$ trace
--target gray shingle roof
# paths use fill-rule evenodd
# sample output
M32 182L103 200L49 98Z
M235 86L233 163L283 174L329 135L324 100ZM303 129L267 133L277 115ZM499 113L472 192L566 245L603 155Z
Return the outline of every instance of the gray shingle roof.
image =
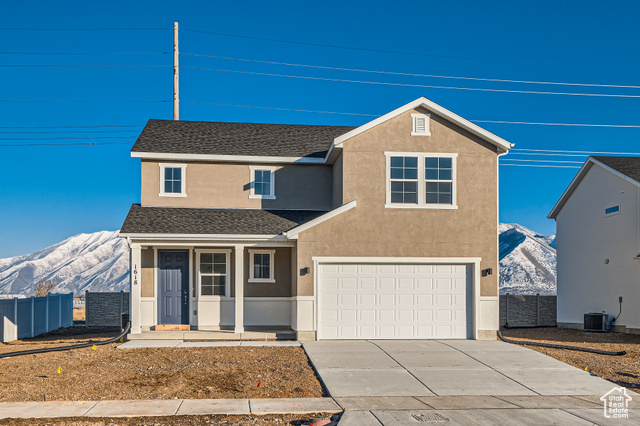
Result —
M621 157L599 156L594 156L593 158L636 181L640 182L640 157Z
M316 218L327 212L319 211L297 210L224 209L182 208L142 207L138 204L133 204L120 231L121 235L132 233L186 234L265 235L277 235Z
M267 124L161 120L153 119L148 121L133 147L131 152L144 152L167 153L225 155L304 157L321 158L325 156L334 138L346 133L356 127L336 126Z

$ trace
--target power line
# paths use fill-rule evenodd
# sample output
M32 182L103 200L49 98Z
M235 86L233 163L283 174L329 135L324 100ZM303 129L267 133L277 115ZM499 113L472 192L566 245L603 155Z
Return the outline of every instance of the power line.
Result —
M286 111L301 112L327 114L334 114L356 116L375 117L379 117L379 114L356 113L314 110L297 109L273 107L259 106L243 105L220 103L206 102L190 101L180 100L185 103L222 106L246 108ZM625 125L603 124L560 123L531 122L515 121L505 121L483 120L476 120L470 119L470 121L477 123L517 124L532 125L564 126L587 127L636 128L640 128L640 125Z
M165 55L171 52L0 52L0 55Z
M509 124L539 125L554 126L586 127L595 127L618 128L640 128L640 125L624 125L602 124L573 123L555 123L533 122L511 121L505 121L483 120L469 120L472 121L482 123Z
M188 101L182 100L181 102L193 104L200 104L222 106L227 106L245 108L272 110L286 111L301 112L313 113L330 114L347 115L354 116L368 116L375 117L378 115L370 114L365 114L342 112L320 111L297 109L284 108L255 106L241 105L219 103L207 102Z
M0 135L5 134L46 134L65 133L63 134L72 133L92 133L90 134L99 133L139 133L139 130L62 130L40 131L8 131L0 130Z
M0 144L0 147L45 147L49 146L53 147L66 146L89 146L112 145L121 145L130 144L134 142L99 142L97 143L56 143L34 144Z
M64 65L42 64L0 64L0 67L10 68L23 67L37 67L60 68L157 68L172 67L172 65L165 64L163 65Z
M578 153L591 155L592 154L606 154L627 155L640 155L640 153L618 152L603 152L585 151L563 150L552 150L530 149L521 148L517 149L513 149L513 151L541 152L565 153ZM535 153L530 155L536 155Z
M94 137L47 137L25 138L0 138L0 140L58 140L74 140L79 139L77 140L98 139L130 139L132 136L98 136Z
M148 28L140 27L111 28L39 28L17 27L2 27L0 31L134 31L157 30L168 30L171 28L146 27Z
M172 102L169 100L0 100L0 102L5 103L161 103Z
M546 165L524 164L514 164L500 163L501 166L506 166L527 167L548 168L553 168L574 169L580 169L580 167L574 166L552 165Z
M183 28L181 31L204 34L245 39L265 41L282 43L299 45L341 49L345 50L396 54L425 57L471 60L510 63L539 63L542 61L520 60L514 60L491 58L472 57L436 54L431 54L416 52L379 49L367 48L339 45L317 43L289 40L251 36L236 34L188 29ZM547 61L548 64L555 64L566 65L566 63L550 62Z
M114 128L137 127L142 127L145 125L73 125L71 126L0 126L0 129L46 129L50 128L54 129L69 128Z
M326 66L280 62L238 58L197 54L185 53L181 53L181 55L219 59L277 65L319 69L380 74L416 77L450 79L509 83L548 85L580 86L587 87L624 88L640 89L640 86L628 85L598 84L584 83L555 82L543 81L520 80L472 77L454 76L408 73L387 71L347 68Z
M508 158L509 161L520 162L534 162L555 163L565 163L582 164L585 162L581 161L569 161L539 160L518 159L516 159Z
M449 86L427 85L423 85L403 83L381 82L377 81L355 80L293 75L257 72L211 68L184 66L179 66L181 68L243 74L300 79L309 80L338 82L401 87L426 88L460 90L470 91L491 92L527 94L552 95L578 96L589 97L633 98L640 98L640 95L610 94L567 92L535 91L502 89L476 88Z

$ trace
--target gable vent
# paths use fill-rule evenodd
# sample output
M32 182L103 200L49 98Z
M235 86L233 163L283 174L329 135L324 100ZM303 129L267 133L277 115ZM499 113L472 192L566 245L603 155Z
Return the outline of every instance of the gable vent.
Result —
M430 135L429 126L429 116L425 114L412 114L412 135L421 135L426 136Z

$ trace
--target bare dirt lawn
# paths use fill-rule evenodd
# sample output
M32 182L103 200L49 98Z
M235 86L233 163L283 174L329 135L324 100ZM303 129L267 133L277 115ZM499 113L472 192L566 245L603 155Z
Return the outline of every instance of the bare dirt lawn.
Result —
M303 349L298 347L230 347L194 348L117 349L118 344L106 344L95 349L86 348L0 359L0 401L87 400L116 399L174 399L309 397L323 397L323 389L315 374ZM117 336L118 332L100 333L98 329L87 329L83 327L74 327L57 333L0 345L0 354L14 351L67 345ZM76 334L84 329L90 334Z
M54 426L104 426L119 425L135 426L168 425L175 426L208 424L224 426L237 425L301 425L308 424L312 420L328 419L339 420L340 415L334 415L322 413L314 414L297 414L257 416L253 415L232 415L180 416L128 418L68 418L46 419L37 419L38 424ZM8 425L15 426L32 425L34 419L0 419L0 425Z
M569 350L545 348L534 346L525 346L532 349L584 370L585 368L593 374L633 390L640 390L640 335L634 335L619 333L590 333L579 330L558 328L535 328L533 329L505 329L501 330L504 337L513 339L597 349L608 351L626 351L627 355L619 356L610 356Z

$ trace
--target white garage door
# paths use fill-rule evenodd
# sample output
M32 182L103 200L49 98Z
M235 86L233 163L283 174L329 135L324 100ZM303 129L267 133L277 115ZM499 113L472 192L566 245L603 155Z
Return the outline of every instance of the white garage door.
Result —
M470 338L468 323L471 319L468 309L471 305L471 293L470 276L467 265L360 264L320 264L318 300L319 316L318 339L429 339Z

